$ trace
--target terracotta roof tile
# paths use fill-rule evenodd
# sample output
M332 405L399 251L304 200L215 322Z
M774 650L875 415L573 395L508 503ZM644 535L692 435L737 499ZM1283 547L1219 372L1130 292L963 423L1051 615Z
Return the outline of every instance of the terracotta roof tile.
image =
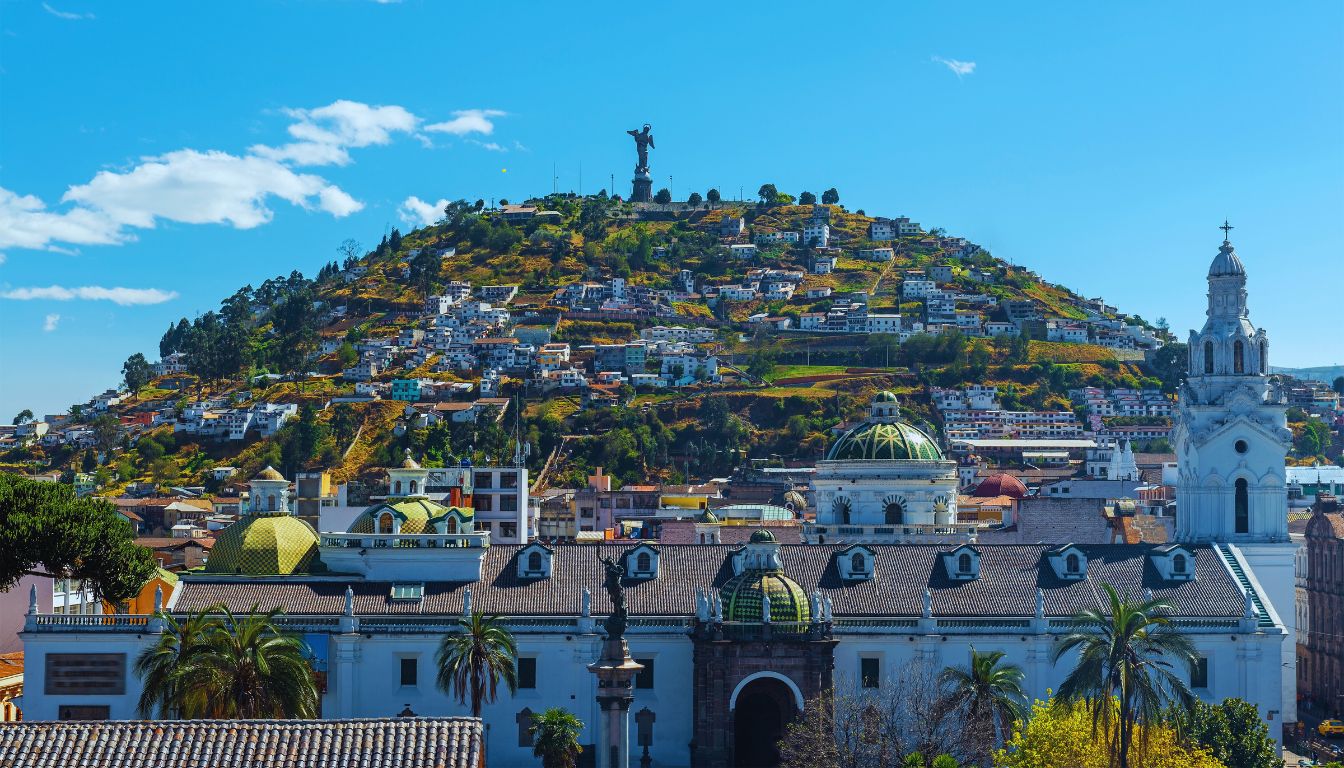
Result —
M93 768L315 768L358 766L425 765L446 768L478 768L481 756L482 725L479 719L463 717L443 718L409 717L382 719L330 720L28 722L0 724L0 764L12 768L64 768L71 765Z
M1137 596L1146 588L1172 601L1179 614L1206 617L1240 617L1243 611L1242 591L1211 548L1194 545L1197 578L1191 582L1167 583L1147 564L1148 545L1079 545L1089 559L1088 578L1079 582L1060 581L1042 557L1048 545L981 545L981 578L958 584L947 580L938 556L952 547L935 545L870 546L877 556L874 579L856 583L843 582L834 561L841 545L783 545L781 554L786 573L810 592L817 587L832 598L837 616L920 616L924 589L932 589L934 614L942 616L1028 616L1034 613L1037 587L1044 590L1047 615L1066 616L1099 604L1100 582ZM366 582L350 577L356 615L406 614L460 615L464 588L471 587L474 609L504 615L577 615L585 586L592 590L592 612L605 615L611 606L600 586L605 575L599 556L620 557L635 544L555 545L552 575L545 579L519 579L515 561L520 545L493 545L485 555L482 577L478 582L426 582L421 602L393 602L390 597L391 582ZM176 611L196 611L220 601L235 611L281 607L290 615L340 615L344 606L345 580L287 578L229 579L190 576L183 579ZM733 574L731 556L736 548L728 545L660 545L660 573L656 578L626 582L630 614L645 616L692 616L696 587L722 587Z

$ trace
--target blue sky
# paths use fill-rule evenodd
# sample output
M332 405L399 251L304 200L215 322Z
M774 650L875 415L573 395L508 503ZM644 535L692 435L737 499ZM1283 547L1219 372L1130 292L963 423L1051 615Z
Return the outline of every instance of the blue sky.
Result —
M392 225L407 229L422 204L457 198L521 198L559 188L588 190L628 184L634 151L623 131L648 121L654 125L653 175L679 197L717 185L729 196L769 181L792 193L835 186L848 206L946 228L1070 287L1184 331L1203 323L1203 273L1218 247L1224 216L1250 274L1252 318L1271 332L1273 364L1301 366L1344 362L1338 307L1344 222L1344 3L773 3L673 4L373 2L147 3L0 1L0 419L28 406L40 414L64 408L118 381L121 361L137 350L153 358L168 322L212 309L233 290L297 268L311 276L347 236L372 245Z

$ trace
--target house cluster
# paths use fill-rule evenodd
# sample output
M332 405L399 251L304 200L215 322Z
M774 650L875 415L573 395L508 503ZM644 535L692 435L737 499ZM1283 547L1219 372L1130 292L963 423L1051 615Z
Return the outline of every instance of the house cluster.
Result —
M828 333L902 334L902 340L908 337L907 329L902 325L902 316L897 313L876 313L869 310L867 292L853 292L844 298L833 301L829 309L823 312L806 312L799 316L799 330Z
M691 290L656 289L647 286L630 284L624 277L613 277L603 282L570 283L557 290L554 295L554 302L573 311L616 313L634 316L675 316L676 312L671 305L672 301L683 300ZM680 281L684 289L686 281L683 274Z
M947 440L1023 439L1028 440L1051 440L1083 438L1083 429L1071 411L1024 411L1003 409L999 403L997 386L972 385L961 389L931 387L930 392L933 403L942 416Z
M1086 408L1090 428L1095 432L1102 428L1102 419L1112 417L1157 417L1168 418L1172 416L1174 407L1170 398L1160 390L1123 388L1107 390L1095 387L1086 387L1068 390L1070 399L1076 408Z
M768 301L787 300L793 298L805 276L803 270L757 268L748 271L744 280L739 283L714 286L708 286L704 289L703 296L712 307L720 300L733 301L750 301L761 299Z
M1046 340L1070 343L1090 343L1121 350L1152 350L1162 346L1162 342L1153 331L1139 325L1127 323L1119 319L1094 316L1086 320L1052 319L1045 320Z
M1276 380L1276 390L1279 397L1290 407L1300 409L1309 417L1337 427L1344 428L1344 398L1323 381L1299 379L1280 374Z
M255 430L263 437L271 437L291 418L298 414L298 405L294 403L259 402L249 406L230 407L224 399L208 399L190 403L172 420L174 431L203 438L236 441L245 439L248 433ZM169 422L166 415L162 423Z

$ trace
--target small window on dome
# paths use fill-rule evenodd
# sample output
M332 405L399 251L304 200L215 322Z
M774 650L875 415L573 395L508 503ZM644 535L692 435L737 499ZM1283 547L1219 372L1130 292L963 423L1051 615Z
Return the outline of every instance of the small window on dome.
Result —
M528 571L540 571L542 568L542 558L540 552L534 551L528 554Z
M651 558L648 552L642 552L637 556L636 563L636 569L640 572L648 572L651 568Z
M378 533L383 534L390 534L394 533L394 521L393 516L389 513L384 513L378 517Z
M972 565L972 559L969 553L964 552L958 556L958 571L964 573L970 572Z
M855 573L861 573L865 571L865 559L861 553L855 553L851 559L851 570Z
M393 495L398 495L398 496L402 494L402 481L398 480L394 482L394 486Z
M1066 558L1066 571L1070 574L1076 574L1080 572L1080 561L1078 556L1071 552Z
M417 481L411 480L409 483L409 493L413 495L417 493Z
M1179 574L1186 574L1187 564L1185 555L1181 554L1175 554L1172 560L1172 568L1174 573Z

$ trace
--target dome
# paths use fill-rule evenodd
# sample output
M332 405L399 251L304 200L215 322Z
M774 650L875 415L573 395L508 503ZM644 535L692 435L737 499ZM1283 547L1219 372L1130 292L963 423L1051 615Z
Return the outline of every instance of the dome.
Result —
M712 512L710 510L706 509L695 518L695 522L703 524L720 524L721 520Z
M379 532L376 521L385 512L390 512L398 522L398 531L405 534L436 533L434 524L450 515L454 515L460 519L471 519L475 512L469 508L443 506L423 497L411 497L378 504L368 508L357 517L348 529L349 533L373 534Z
M321 569L318 535L308 523L285 513L260 513L246 516L226 528L217 536L205 568L206 573L249 575L285 575L310 572Z
M763 595L769 595L771 606L771 622L808 622L811 618L810 604L807 594L798 583L777 571L748 570L731 578L721 589L725 620L739 622L760 622L762 618Z
M1027 494L1027 489L1020 479L1012 475L1000 473L987 476L974 490L971 495L975 497L988 498L999 496L1007 496L1017 499L1023 499Z
M405 457L400 467L404 469L421 469L421 465L412 458L409 448L405 453Z
M871 402L877 403L880 402L885 402L894 403L898 402L897 396L892 391L884 390L877 393L873 398Z
M773 533L766 529L758 529L750 535L750 543L777 543L777 539Z
M1236 276L1245 276L1245 270L1243 265L1230 242L1225 240L1210 267L1208 277Z
M784 494L783 500L786 505L791 505L792 510L797 511L806 508L807 504L806 499L802 494L795 490L790 490Z
M254 479L259 480L282 481L287 480L274 467L269 465L259 473Z
M827 460L907 460L940 461L944 459L942 452L933 439L923 431L907 423L899 421L884 423L868 421L852 429L841 437L831 448L827 455Z

